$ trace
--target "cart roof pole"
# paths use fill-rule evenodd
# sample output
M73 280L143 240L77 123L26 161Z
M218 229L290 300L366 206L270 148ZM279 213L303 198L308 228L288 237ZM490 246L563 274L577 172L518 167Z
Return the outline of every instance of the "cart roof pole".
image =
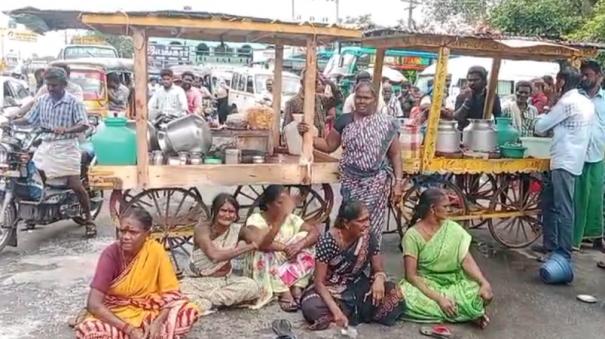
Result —
M501 58L494 58L492 64L491 70L489 74L489 79L487 91L486 98L483 109L483 115L484 119L491 119L493 112L493 108L497 92L498 80L499 72L501 64Z
M135 99L136 126L137 144L137 178L138 186L143 188L147 187L149 180L149 157L147 137L148 135L148 127L147 123L148 117L147 96L148 98L147 89L148 76L147 69L147 52L148 38L145 29L133 28L132 30L133 34L134 55Z
M284 47L282 43L276 40L275 51L275 55L273 87L272 93L273 95L272 107L274 114L274 119L272 129L272 134L270 153L273 153L273 148L280 145L280 128L281 106L282 96L281 98L282 88L282 80L284 52Z
M376 91L381 91L382 73L382 71L384 63L385 49L383 48L377 48L376 50L376 54L374 66L373 79L373 85ZM380 92L377 97L380 98Z
M422 168L427 168L431 161L435 156L438 127L441 111L446 83L447 73L447 65L449 57L449 49L446 47L440 47L439 52L434 79L434 83L432 101L429 114L425 140L424 141L424 150L422 160Z
M316 91L317 64L316 61L316 48L317 44L315 36L307 38L306 57L306 64L304 78L304 122L310 126L314 126L315 107ZM310 165L313 161L313 140L314 136L310 130L303 137L303 143L300 164L307 166L305 175L303 177L303 183L310 183L311 178Z

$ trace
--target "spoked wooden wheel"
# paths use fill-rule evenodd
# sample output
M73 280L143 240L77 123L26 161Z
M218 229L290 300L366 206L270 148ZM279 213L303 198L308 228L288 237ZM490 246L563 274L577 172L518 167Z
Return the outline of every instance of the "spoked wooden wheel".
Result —
M239 215L239 220L243 223L251 213L248 211L253 208L255 203L259 198L263 192L267 185L247 185L245 186L238 186L233 194L234 198L236 199L240 206Z
M285 185L286 188L296 201L296 206L293 213L301 217L306 221L311 222L316 224L327 223L334 203L334 197L331 185L327 184L317 185L318 186L296 185ZM260 200L260 196L263 190L259 186L255 186L248 191L255 192L259 192L258 196L255 200L249 207L246 212L246 219L254 213L260 211L258 207ZM238 200L239 203L243 198ZM239 192L246 191L244 189Z
M401 209L401 221L402 227L398 229L400 237L403 238L404 230L412 226L411 224L415 209L419 201L420 195L426 190L430 188L438 188L444 190L450 201L450 209L448 213L450 217L462 216L468 214L468 206L461 189L449 180L441 176L437 175L427 176L421 175L412 178L413 185L406 190L402 198Z
M456 184L462 191L465 195L470 214L484 212L488 210L492 199L498 187L496 179L494 175L485 173L480 175L474 174L469 174L455 175L454 178ZM487 219L471 219L462 222L462 225L470 229L477 228L482 226L487 223Z
M197 189L193 188L188 190L180 188L167 188L163 189L155 189L145 190L133 196L126 193L124 196L124 205L121 209L123 212L132 206L138 206L147 210L153 216L152 237L160 242L165 246L166 250L170 250L175 266L179 272L178 263L175 256L175 250L179 249L187 256L191 253L183 246L186 244L191 244L194 226L201 220L206 220L209 216L208 208L204 203Z
M542 225L540 215L540 198L543 186L542 182L537 176L526 174L510 174L499 177L500 186L495 195L493 196L489 211L491 213L505 213L509 212L513 215L488 219L488 227L491 234L498 242L507 247L512 248L520 248L528 246L539 238L542 232Z

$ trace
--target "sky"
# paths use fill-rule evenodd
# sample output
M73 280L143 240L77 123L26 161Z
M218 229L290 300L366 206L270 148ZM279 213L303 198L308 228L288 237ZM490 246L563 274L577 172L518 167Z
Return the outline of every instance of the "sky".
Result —
M189 5L193 11L205 11L286 20L292 20L292 2L294 2L294 15L308 20L310 16L314 16L316 21L327 20L334 23L336 16L336 8L334 0L204 0L98 0L94 1L78 0L21 0L16 2L4 1L0 2L0 11L4 11L31 6L41 9L75 9L83 11L117 11L148 10L148 11L169 9L180 10ZM339 16L342 20L348 16L357 16L371 13L374 21L382 26L394 26L400 18L407 17L407 4L399 0L374 0L369 7L367 1L357 0L340 0L339 11ZM57 55L65 40L65 33L52 32L47 34L38 41L39 50L38 56ZM0 26L4 26L7 21L6 17L2 18L0 13ZM421 10L417 9L414 14L417 17L421 16Z

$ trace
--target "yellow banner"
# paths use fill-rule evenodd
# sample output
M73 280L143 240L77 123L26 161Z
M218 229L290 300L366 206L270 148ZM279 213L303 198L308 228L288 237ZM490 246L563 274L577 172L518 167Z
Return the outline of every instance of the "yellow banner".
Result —
M101 37L97 36L74 36L71 41L72 44L94 45L107 44L106 40Z
M37 42L38 36L38 34L28 30L5 29L3 29L2 32L3 36L7 37L9 40L27 42Z

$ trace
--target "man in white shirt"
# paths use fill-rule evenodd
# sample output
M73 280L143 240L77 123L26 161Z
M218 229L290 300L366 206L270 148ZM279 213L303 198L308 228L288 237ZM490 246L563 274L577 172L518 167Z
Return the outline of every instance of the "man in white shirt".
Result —
M534 250L547 253L554 252L559 254L570 260L571 256L575 212L574 207L574 196L576 180L581 175L586 157L591 134L591 126L594 122L595 116L595 108L592 102L577 90L583 77L576 69L568 68L561 71L557 76L557 89L561 92L561 97L548 114L541 114L535 124L535 134L543 135L550 131L554 132L550 153L550 178L546 178L542 201L543 207L543 246L532 246Z
M161 78L161 88L157 89L151 98L148 104L149 114L149 119L153 121L157 119L160 115L179 117L186 115L188 111L188 104L185 91L180 87L173 84L174 75L172 71L168 69L163 69L160 74Z

